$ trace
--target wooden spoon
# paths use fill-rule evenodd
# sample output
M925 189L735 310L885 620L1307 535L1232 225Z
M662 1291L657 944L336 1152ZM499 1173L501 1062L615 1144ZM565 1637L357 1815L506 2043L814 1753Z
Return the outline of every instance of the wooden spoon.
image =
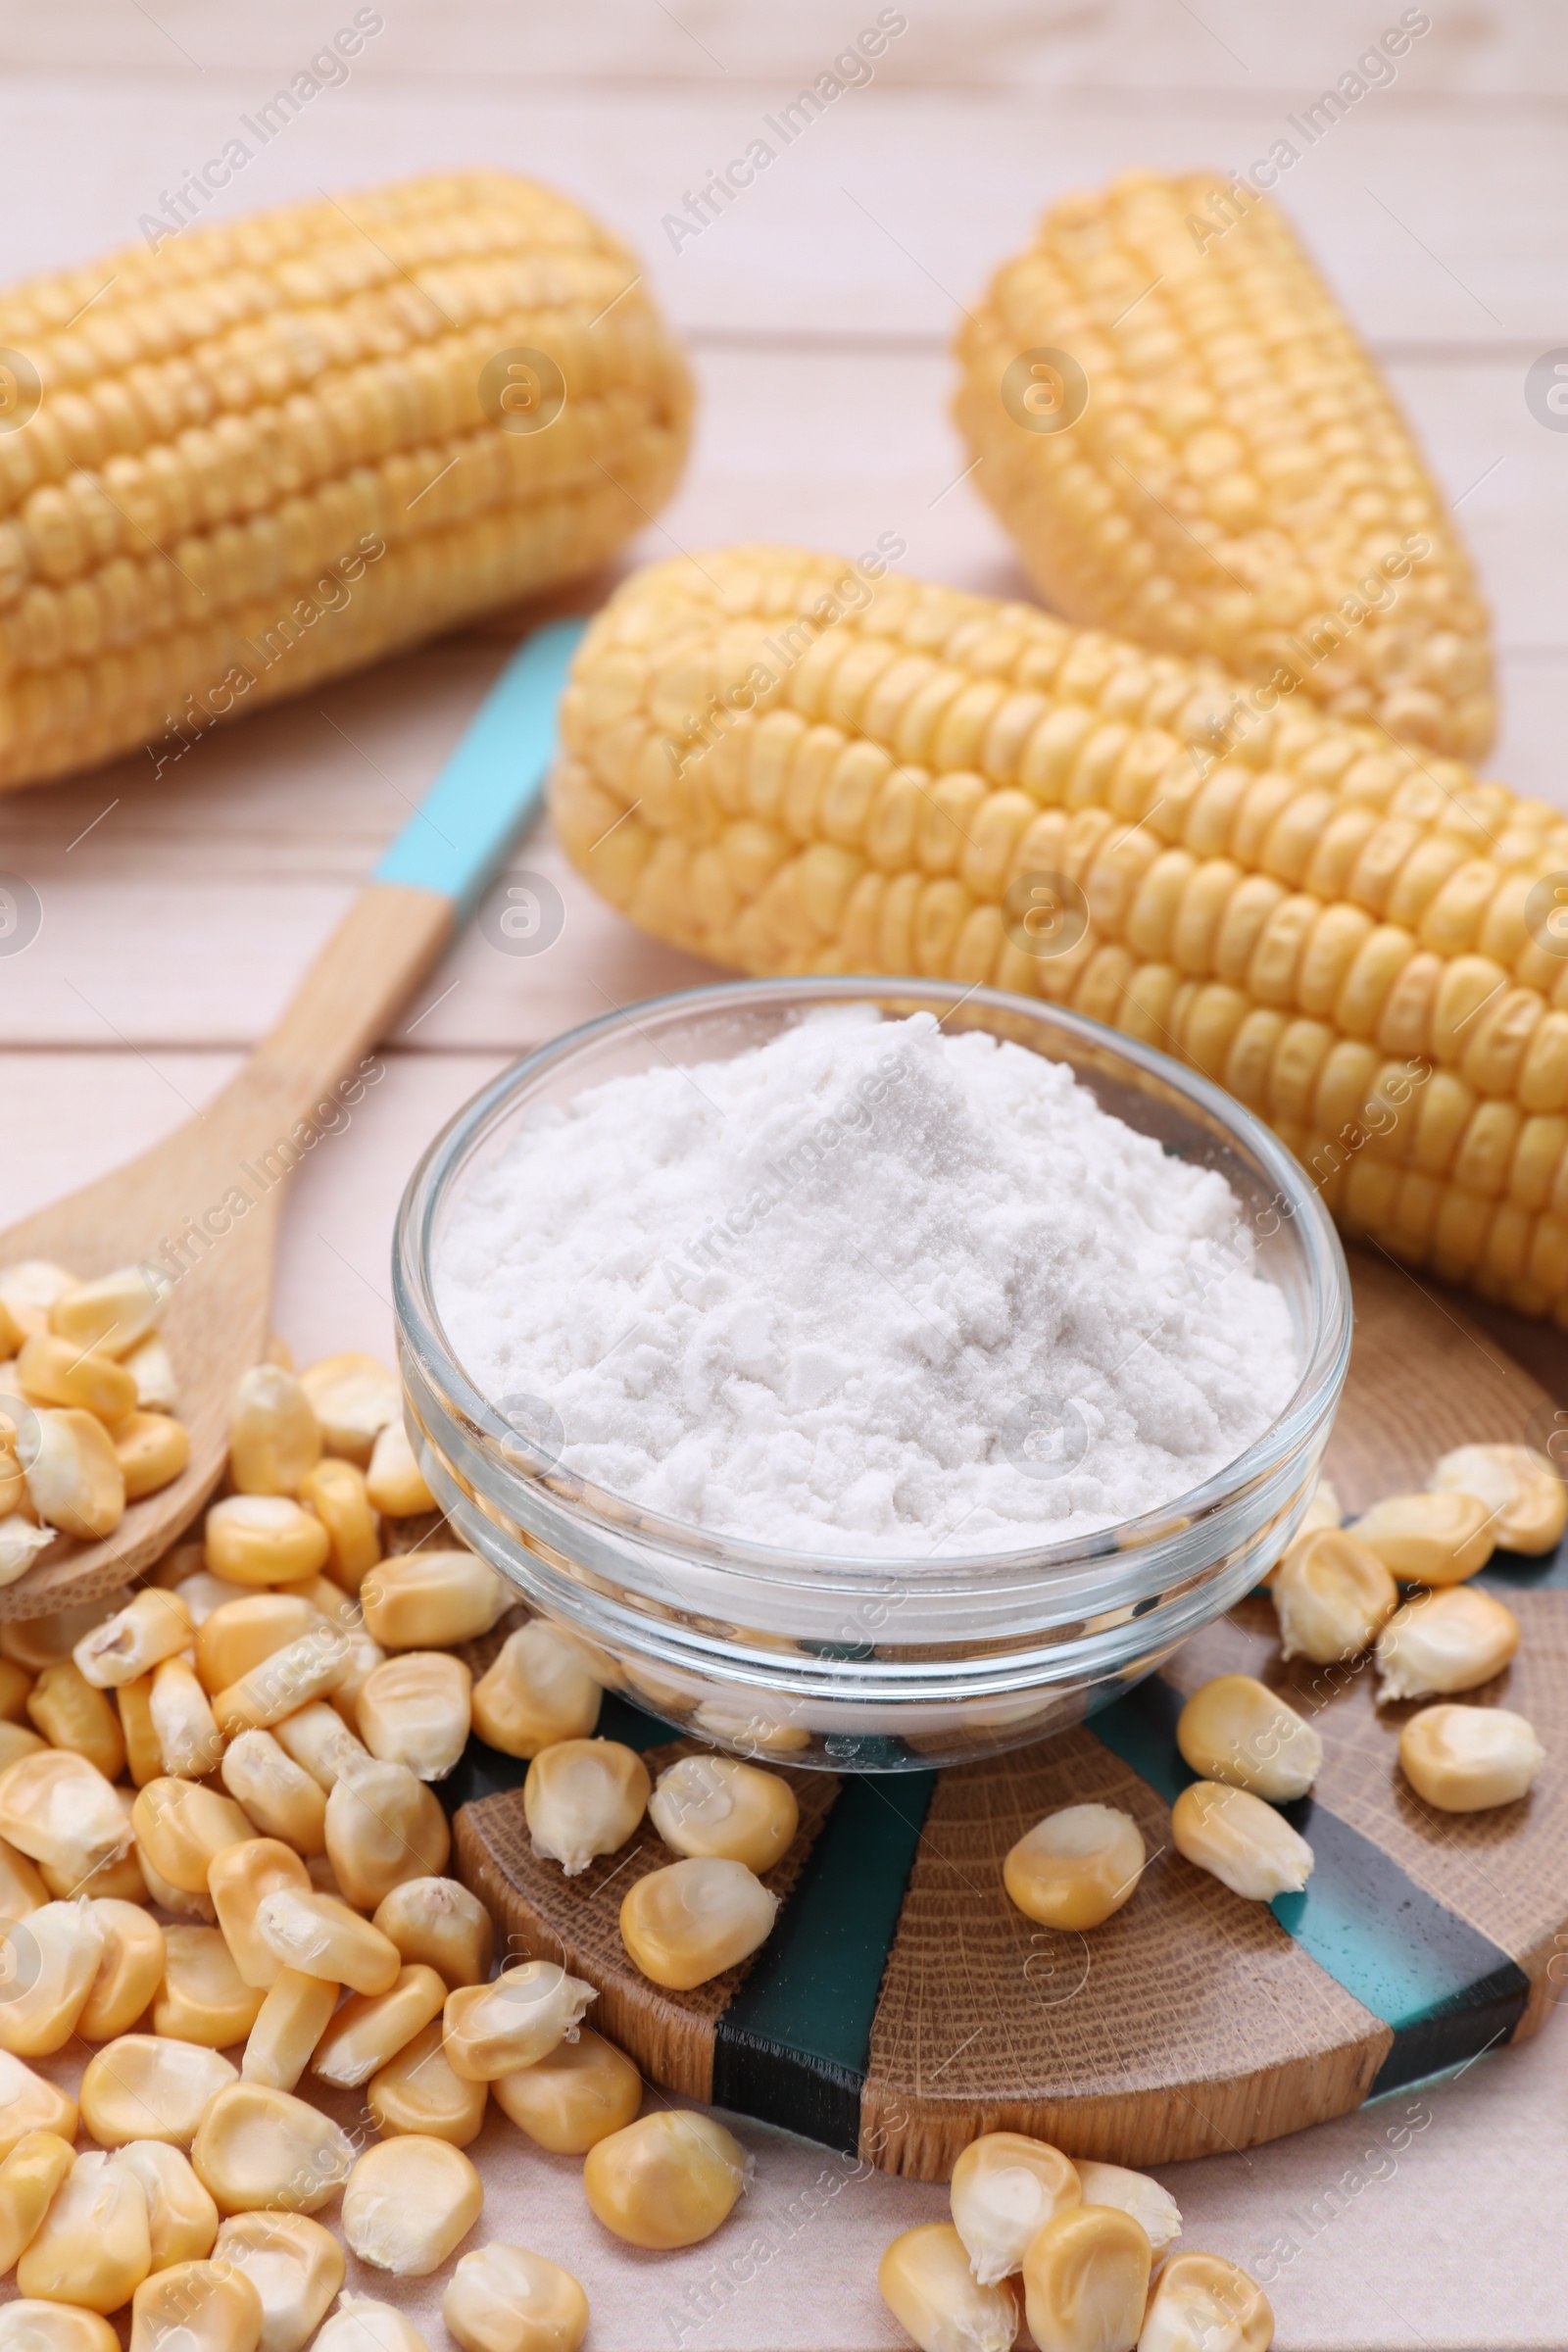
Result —
M122 1587L175 1543L214 1491L225 1463L229 1400L237 1377L261 1358L269 1334L272 1266L287 1173L341 1126L381 1071L371 1052L396 1007L440 956L485 888L522 823L537 810L555 745L555 707L583 622L559 619L539 629L514 654L420 808L399 835L274 1028L212 1103L137 1158L0 1234L0 1267L24 1258L50 1259L84 1279L132 1263L157 1266L173 1280L163 1328L191 1443L190 1464L174 1483L129 1507L112 1537L91 1545L59 1538L40 1561L0 1593L0 1619L29 1618L94 1599Z

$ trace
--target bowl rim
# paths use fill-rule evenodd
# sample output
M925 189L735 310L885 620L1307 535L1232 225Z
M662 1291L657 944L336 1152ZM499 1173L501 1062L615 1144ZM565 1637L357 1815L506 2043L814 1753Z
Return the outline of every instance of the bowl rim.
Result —
M504 1478L533 1491L554 1519L582 1526L585 1539L752 1575L766 1583L843 1579L847 1588L907 1577L932 1592L943 1575L956 1579L955 1589L1059 1577L1116 1554L1122 1567L1225 1509L1281 1469L1337 1403L1348 1363L1352 1319L1348 1271L1339 1234L1300 1162L1257 1116L1206 1078L1152 1046L1064 1006L992 988L906 975L807 976L711 983L618 1006L558 1035L499 1072L447 1120L416 1162L399 1203L392 1247L393 1304L399 1338L447 1410L463 1416ZM910 1012L945 1005L938 1022L970 1005L1053 1027L1109 1064L1117 1062L1184 1099L1262 1166L1281 1224L1293 1223L1301 1242L1315 1322L1291 1398L1256 1440L1206 1479L1137 1517L1056 1544L1034 1543L987 1552L862 1553L772 1545L662 1515L551 1467L522 1466L515 1431L470 1379L445 1336L434 1298L431 1239L450 1182L526 1088L576 1058L609 1034L641 1032L651 1021L732 1012L757 1004L810 1008L903 998ZM562 1543L559 1523L547 1541Z

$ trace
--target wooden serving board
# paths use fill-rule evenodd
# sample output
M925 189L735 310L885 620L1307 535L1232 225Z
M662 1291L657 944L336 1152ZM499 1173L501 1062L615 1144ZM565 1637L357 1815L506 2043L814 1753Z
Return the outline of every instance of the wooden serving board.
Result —
M1496 1559L1484 1576L1521 1618L1519 1656L1474 1698L1528 1714L1549 1754L1540 1785L1521 1804L1474 1817L1436 1814L1417 1801L1396 1771L1396 1737L1412 1706L1376 1707L1373 1670L1282 1662L1270 1603L1257 1594L1187 1644L1159 1675L1084 1726L1005 1756L944 1771L845 1778L795 1772L803 1830L771 1882L784 1900L777 1929L757 1959L685 1996L655 1988L628 1962L615 1928L620 1898L635 1877L671 1859L646 1821L630 1844L572 1882L531 1855L517 1785L525 1768L474 1744L455 1780L457 1868L491 1906L514 1952L559 1958L601 1989L596 2017L662 2086L792 2128L897 2173L941 2180L977 2132L1006 2128L1039 2133L1074 2153L1142 2166L1269 2140L1528 2035L1540 2026L1568 1962L1568 1541L1554 1560ZM1388 1259L1352 1258L1357 1338L1327 1467L1348 1511L1424 1479L1437 1453L1470 1440L1547 1441L1553 1402L1487 1330ZM1326 1758L1312 1796L1288 1809L1317 1858L1307 1893L1265 1906L1243 1901L1169 1847L1169 1803L1190 1778L1172 1736L1183 1695L1219 1671L1253 1672L1317 1723ZM1121 1805L1138 1819L1152 1858L1133 1901L1089 1937L1038 1929L1004 1894L1001 1862L1009 1845L1048 1810L1083 1800ZM694 1744L611 1697L600 1730L646 1749L654 1770Z

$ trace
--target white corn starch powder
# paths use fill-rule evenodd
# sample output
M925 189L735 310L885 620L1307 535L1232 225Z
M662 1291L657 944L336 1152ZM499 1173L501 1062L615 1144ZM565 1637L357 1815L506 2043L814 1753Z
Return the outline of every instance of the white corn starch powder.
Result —
M893 1024L855 1007L814 1017L734 1059L613 1079L562 1106L541 1106L456 1206L436 1258L437 1302L455 1353L483 1394L542 1397L561 1419L564 1468L665 1517L790 1549L883 1555L993 1551L1077 1537L1166 1504L1234 1459L1278 1415L1298 1379L1292 1325L1283 1294L1255 1271L1253 1237L1224 1177L1188 1165L1100 1107L1065 1066L977 1032L949 1036L928 1013Z

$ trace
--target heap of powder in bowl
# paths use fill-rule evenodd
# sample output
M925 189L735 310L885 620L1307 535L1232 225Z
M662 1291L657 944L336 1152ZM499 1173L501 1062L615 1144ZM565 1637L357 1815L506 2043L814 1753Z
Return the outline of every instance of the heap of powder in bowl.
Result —
M455 1206L435 1258L436 1301L452 1348L475 1386L490 1398L533 1397L560 1420L562 1467L662 1517L791 1550L902 1556L998 1551L1077 1537L1161 1506L1219 1470L1263 1433L1293 1394L1298 1372L1289 1309L1279 1289L1255 1271L1253 1237L1224 1177L1187 1164L1102 1108L1066 1066L979 1032L947 1035L926 1012L896 1023L853 1007L810 1018L734 1058L613 1078L562 1104L541 1104Z

